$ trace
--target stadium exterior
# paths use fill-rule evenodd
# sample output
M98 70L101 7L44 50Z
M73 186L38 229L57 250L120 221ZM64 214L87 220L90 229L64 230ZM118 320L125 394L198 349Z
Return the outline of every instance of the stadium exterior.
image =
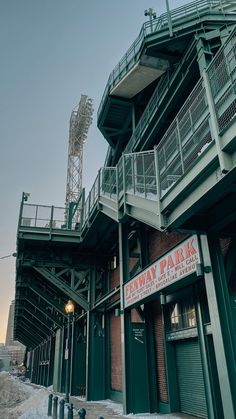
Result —
M109 146L104 166L100 171L86 199L84 190L75 207L80 209L80 222L74 224L71 211L64 223L65 209L30 204L26 193L22 197L17 238L15 316L15 338L27 346L28 354L28 368L32 382L47 386L53 384L54 390L64 392L67 378L66 367L70 364L69 382L71 395L83 395L87 400L114 399L123 403L125 413L158 412L183 412L204 418L231 419L236 418L236 339L235 316L236 302L236 239L236 6L234 1L198 0L145 23L135 41L110 75L98 112L98 126ZM69 298L76 304L73 320L69 323L64 307Z

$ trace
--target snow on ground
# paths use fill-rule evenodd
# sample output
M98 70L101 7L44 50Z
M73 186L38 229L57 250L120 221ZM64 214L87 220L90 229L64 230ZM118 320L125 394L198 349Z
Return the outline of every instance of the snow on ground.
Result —
M28 385L28 384L23 382L18 378L10 375L6 372L0 372L0 417L4 419L48 419L47 414L46 416L49 391L41 387Z
M48 419L47 413L48 403L48 396L52 391L52 387L47 388L26 382L23 382L20 378L13 376L6 372L0 372L0 419ZM122 404L109 400L85 402L81 397L75 397L71 399L77 407L76 411L74 408L74 418L77 418L77 411L81 406L79 408L77 402L82 402L82 406L85 407L87 411L86 417L93 418L97 417L98 411L103 415L105 419L117 418L140 419L179 419L183 418L190 419L194 417L178 414L136 414L122 415ZM58 402L62 397L58 393ZM101 409L96 407L101 404Z

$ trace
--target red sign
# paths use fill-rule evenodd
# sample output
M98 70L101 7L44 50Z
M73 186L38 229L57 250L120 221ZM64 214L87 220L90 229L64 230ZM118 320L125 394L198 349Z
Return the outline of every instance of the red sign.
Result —
M124 306L127 307L163 289L169 285L195 272L196 272L196 266L200 261L200 254L197 236L195 235L190 237L165 255L124 285Z

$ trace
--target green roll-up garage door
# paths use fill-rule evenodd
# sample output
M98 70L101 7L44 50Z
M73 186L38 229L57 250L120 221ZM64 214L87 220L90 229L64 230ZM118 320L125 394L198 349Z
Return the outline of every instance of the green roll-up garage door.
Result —
M190 339L176 343L176 358L177 376L179 391L180 410L182 412L198 416L202 418L207 418L207 411L204 385L200 351L197 339Z

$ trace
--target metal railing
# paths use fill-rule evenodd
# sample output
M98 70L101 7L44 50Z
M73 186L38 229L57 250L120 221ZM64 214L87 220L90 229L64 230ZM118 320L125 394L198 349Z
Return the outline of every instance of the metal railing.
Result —
M80 229L84 227L94 210L102 197L116 203L118 211L126 194L132 194L146 199L157 200L165 196L170 189L179 180L191 169L202 155L215 141L211 125L215 123L212 119L212 112L215 112L218 124L218 133L219 137L227 129L236 117L236 29L230 36L206 70L207 78L201 78L171 124L159 143L154 150L135 153L126 153L122 155L116 167L108 167L100 169L82 209L82 218L83 222ZM66 209L62 208L28 204L24 204L20 220L20 226L47 228L65 228L65 219ZM207 93L209 89L211 94L213 103L213 111L207 100ZM102 205L106 205L107 201L103 200Z
M124 191L134 195L148 199L157 200L157 182L156 175L155 158L154 151L147 151L138 153L126 154L124 156L125 184Z
M22 227L33 227L49 229L66 229L65 220L66 212L66 208L60 207L39 205L29 204L24 203L23 207L20 221L19 226Z
M208 74L212 94L219 126L219 132L222 133L231 122L231 120L236 116L236 35L234 31L224 48L220 50L208 68L207 72Z
M160 181L160 196L163 196L176 181L185 174L188 169L195 163L196 159L212 141L209 122L210 116L209 109L207 105L205 90L202 80L200 80L190 96L185 103L168 129L157 147L157 153Z
M145 39L149 35L155 32L157 32L168 27L168 13L163 13L162 15L150 21L144 23L138 36L111 73L108 80L98 111L97 116L98 120L107 96L112 88L117 85L120 80L124 77L137 62L141 55ZM205 10L214 10L219 13L223 13L223 6L227 6L230 2L226 0L199 0L189 3L170 11L170 18L174 29L178 22L187 17L194 16L199 17L207 11Z
M101 169L100 174L100 195L109 197L111 200L116 201L117 199L117 184L116 167L107 167L109 168L105 168Z

